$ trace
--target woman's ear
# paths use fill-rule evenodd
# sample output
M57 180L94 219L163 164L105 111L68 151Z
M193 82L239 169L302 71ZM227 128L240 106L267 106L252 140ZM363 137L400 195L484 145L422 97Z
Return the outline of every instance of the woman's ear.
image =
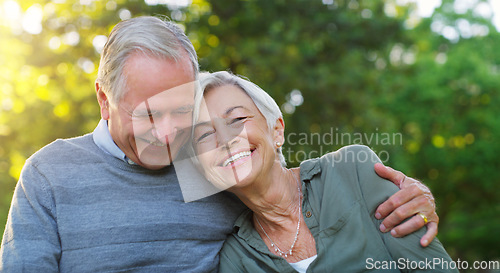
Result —
M285 127L284 122L282 117L279 117L276 121L274 128L274 140L276 147L277 148L281 147L284 143L285 140L284 135L284 129Z
M95 83L95 84L97 99L100 107L101 117L104 120L108 120L109 118L109 104L107 96L100 86L98 82Z

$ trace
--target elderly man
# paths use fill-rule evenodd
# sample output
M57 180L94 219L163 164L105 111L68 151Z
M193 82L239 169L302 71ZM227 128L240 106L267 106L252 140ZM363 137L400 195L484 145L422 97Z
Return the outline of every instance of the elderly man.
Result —
M43 148L27 160L15 191L0 252L0 272L121 272L128 271L155 272L212 272L218 269L218 253L236 218L244 207L234 196L223 192L185 204L172 162L188 138L192 119L193 101L198 70L197 56L189 39L175 24L152 17L140 17L121 22L113 29L102 53L97 81L95 85L102 118L94 132L71 139L57 140ZM422 240L424 246L436 236L438 219L435 213L433 200L421 183L393 170L380 165L375 168L380 175L397 183L402 182L400 191L379 207L379 217L388 216L381 227L383 231L391 230L398 236L409 233L423 226L429 218L428 232ZM399 227L392 228L406 217L412 217Z

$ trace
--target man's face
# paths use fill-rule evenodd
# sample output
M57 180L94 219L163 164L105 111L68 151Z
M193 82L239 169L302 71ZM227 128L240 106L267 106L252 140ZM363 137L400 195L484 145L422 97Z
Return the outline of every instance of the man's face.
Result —
M109 105L109 115L108 124L111 135L114 141L127 157L139 165L149 169L158 169L170 165L189 136L191 126L195 83L193 68L189 59L185 57L178 62L146 56L142 54L136 53L127 60L124 69L128 90L119 103Z

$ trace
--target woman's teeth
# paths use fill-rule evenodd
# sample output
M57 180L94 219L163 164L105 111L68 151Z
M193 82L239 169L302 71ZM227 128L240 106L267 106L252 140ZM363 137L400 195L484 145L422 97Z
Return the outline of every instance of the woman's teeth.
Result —
M251 155L251 152L249 151L245 151L236 154L227 159L223 162L222 166L225 167L241 158L246 157Z

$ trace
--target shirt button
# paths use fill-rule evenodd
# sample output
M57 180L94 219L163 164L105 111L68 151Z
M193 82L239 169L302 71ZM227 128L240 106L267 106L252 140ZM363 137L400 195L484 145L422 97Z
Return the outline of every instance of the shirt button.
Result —
M306 217L309 218L313 215L312 214L311 211L307 211L306 213Z

